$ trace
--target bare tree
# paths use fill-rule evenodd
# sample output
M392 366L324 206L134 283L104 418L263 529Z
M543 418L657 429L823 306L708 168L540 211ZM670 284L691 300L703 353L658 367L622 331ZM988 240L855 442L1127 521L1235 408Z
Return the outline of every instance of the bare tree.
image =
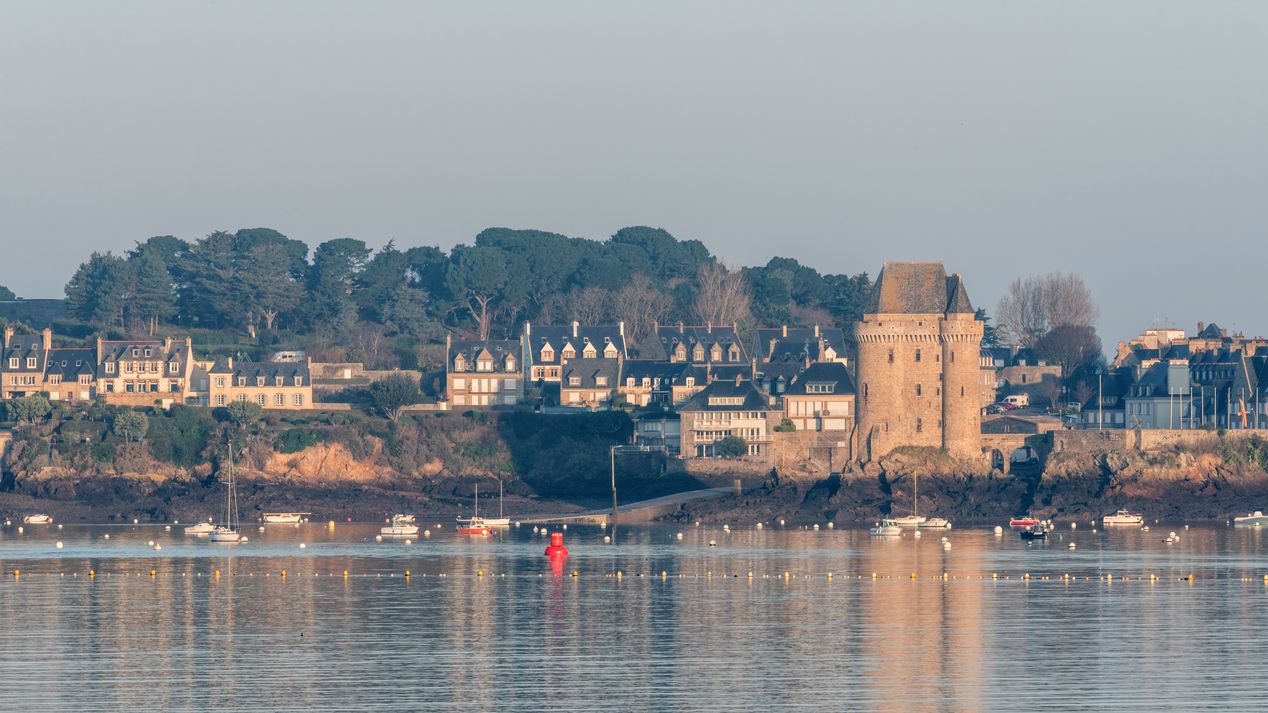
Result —
M1016 279L1010 284L1008 292L1000 301L996 313L997 328L1004 342L1030 348L1050 331L1059 326L1092 327L1097 319L1098 309L1082 278L1072 273L1053 272L1047 275Z
M569 293L567 297L567 310L568 316L584 325L602 324L609 316L613 295L609 290L597 287L586 287Z
M627 338L635 344L641 344L650 334L654 325L668 315L673 305L673 300L666 290L656 288L648 277L641 273L635 273L627 285L616 293L613 306L614 316L624 322Z
M726 325L735 323L746 322L750 318L751 294L748 283L740 271L731 271L720 261L702 264L697 275L698 287L693 308L693 316L702 324Z

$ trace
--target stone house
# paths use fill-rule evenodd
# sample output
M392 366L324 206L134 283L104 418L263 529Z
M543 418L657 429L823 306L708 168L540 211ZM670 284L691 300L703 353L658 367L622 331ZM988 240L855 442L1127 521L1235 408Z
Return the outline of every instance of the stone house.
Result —
M782 395L783 416L791 421L798 431L833 431L848 433L853 430L855 418L855 390L852 378L844 364L837 362L813 363L794 378L792 383Z
M224 407L236 401L254 403L267 410L299 410L313 408L313 396L310 364L307 359L301 362L240 362L231 357L216 361L208 371L209 382L208 405L215 407Z
M96 344L96 360L97 394L111 404L133 406L170 405L174 403L183 403L192 392L191 375L194 362L190 337L180 340L168 338L160 340L105 340L98 338Z
M681 454L695 457L711 457L716 455L716 443L729 436L735 436L745 441L748 456L770 458L772 449L771 431L773 427L772 420L779 417L780 413L755 386L753 382L737 379L733 381L715 381L689 399L679 409L680 421Z
M817 323L811 327L790 327L786 325L773 328L757 328L752 353L759 364L775 362L834 362L849 366L848 347L843 329L836 328L822 328Z
M475 407L516 406L524 399L524 372L521 361L523 350L521 340L455 340L446 336L446 363L445 396L453 407Z
M1034 354L1033 350L1013 347L1003 347L989 350L992 355L995 371L995 389L997 398L1015 394L1027 394L1031 404L1059 405L1051 400L1054 394L1059 394L1062 371L1060 365L1052 364Z
M44 389L50 400L71 401L90 401L96 398L96 392L95 351L91 348L54 348L48 350Z
M613 325L584 326L575 321L568 325L535 325L525 321L522 334L522 364L525 380L530 384L560 383L562 377L564 360L587 359L623 360L628 358L623 321Z
M954 456L968 458L980 455L981 386L981 341L984 323L977 320L960 275L948 275L940 262L890 262L881 269L862 320L855 325L853 336L856 347L858 452L864 460L876 460L898 446L924 446L945 449Z

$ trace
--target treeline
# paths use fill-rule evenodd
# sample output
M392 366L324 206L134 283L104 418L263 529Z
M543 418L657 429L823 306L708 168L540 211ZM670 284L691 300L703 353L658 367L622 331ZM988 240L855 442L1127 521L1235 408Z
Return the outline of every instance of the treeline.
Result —
M362 240L341 237L313 248L268 227L216 233L191 241L172 236L151 237L124 254L95 253L80 266L65 288L70 315L95 330L152 335L170 328L237 331L254 339L280 331L303 337L310 348L388 340L435 344L448 331L485 337L513 336L523 321L593 323L623 319L635 344L648 334L654 322L770 324L820 324L846 327L860 317L871 283L868 274L826 275L791 258L775 258L763 266L729 270L698 240L680 240L662 229L630 226L603 242L533 230L489 229L447 252L437 247L397 248L392 241L375 251Z

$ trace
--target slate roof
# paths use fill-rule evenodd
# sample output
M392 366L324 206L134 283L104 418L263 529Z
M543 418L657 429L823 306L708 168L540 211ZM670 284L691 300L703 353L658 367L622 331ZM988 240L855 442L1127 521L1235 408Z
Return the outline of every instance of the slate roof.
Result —
M1216 323L1210 323L1203 328L1198 334L1197 337L1203 339L1221 339L1224 335Z
M123 340L119 341L102 341L102 364L121 361L161 359L168 363L174 362L181 364L188 356L185 342L173 340L170 351L165 349L164 342L160 340ZM144 356L147 348L151 350L150 356ZM135 357L132 353L133 348L139 352Z
M565 361L562 366L560 388L569 389L613 389L617 387L620 374L620 361L615 359L595 358L591 359L580 358ZM599 384L597 379L602 376L606 378L606 384ZM574 385L571 380L575 376L581 381Z
M597 325L593 326L577 325L575 337L573 325L542 325L526 323L529 341L528 345L532 364L559 363L562 358L561 354L566 344L571 344L575 350L578 358L582 358L586 343L593 344L596 351L596 358L601 358L608 343L612 343L623 359L627 356L626 343L621 325ZM550 344L555 355L552 362L542 362L541 357L542 346Z
M43 336L38 334L19 335L15 334L10 339L3 352L3 361L0 365L0 371L13 374L43 374L45 365L45 358ZM9 367L9 360L16 356L19 360L17 368ZM36 365L28 368L28 359L32 357L36 358Z
M948 276L941 262L887 262L883 267L874 286L866 312L870 314L948 314L975 313L959 274Z
M820 328L818 337L813 327L788 327L786 336L783 327L757 328L752 353L762 361L774 361L778 359L799 358L805 353L812 359L819 359L820 339L840 356L846 356L846 344L844 330L837 328Z
M847 368L840 363L831 362L827 363L816 363L811 365L795 377L784 395L811 395L816 396L831 395L854 394L855 388ZM807 388L813 384L824 384L829 386L832 391L810 393Z
M307 362L298 363L284 362L235 362L231 369L226 359L219 359L213 366L208 374L231 374L233 378L233 385L237 385L238 378L243 377L247 378L246 386L257 386L257 378L262 376L265 380L265 386L274 386L276 377L281 376L284 380L284 385L290 386L294 384L293 377L299 376L304 378L304 385L309 383L310 370Z
M767 402L766 397L750 382L742 382L738 385L731 381L715 381L690 398L678 410L682 412L696 412L771 411L776 409ZM710 404L710 397L743 398L739 405L726 405Z
M722 363L748 362L747 353L733 326L712 325L696 326L681 325L658 325L655 330L655 338L646 340L645 348L648 353L642 356L653 359L668 361L679 343L683 344L687 350L687 360L692 361L692 351L698 343L705 349L705 361L708 361L712 347L716 344L722 349ZM738 351L738 360L734 362L728 360L728 353L731 345L735 345Z
M64 382L77 382L80 375L96 376L96 353L94 348L54 348L49 351L47 374L59 374Z
M475 372L474 364L482 352L487 351L494 360L496 365L495 371L500 372L504 371L505 358L508 353L515 357L516 363L515 372L520 371L521 350L519 340L491 340L455 340L451 342L449 348L447 368L452 369L458 355L462 355L465 360L470 366L465 370Z

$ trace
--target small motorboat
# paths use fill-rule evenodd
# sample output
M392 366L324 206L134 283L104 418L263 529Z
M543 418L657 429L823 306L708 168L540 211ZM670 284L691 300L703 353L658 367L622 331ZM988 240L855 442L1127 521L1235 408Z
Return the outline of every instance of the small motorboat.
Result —
M1103 516L1103 524L1107 526L1116 525L1130 526L1134 525L1138 526L1143 524L1143 516L1137 514L1133 514L1122 508L1112 515Z
M1235 526L1257 526L1268 525L1268 516L1265 516L1262 511L1257 511L1244 516L1235 517L1233 521Z
M201 522L194 525L188 526L184 528L184 533L186 534L202 536L212 534L216 528L211 522Z
M492 528L482 524L468 524L457 528L456 532L460 535L477 536L489 536L492 532Z
M1037 523L1021 530L1019 534L1022 540L1032 540L1045 539L1048 532L1046 528L1042 525Z
M1009 526L1015 528L1028 528L1041 524L1039 519L1029 515L1024 515L1022 516L1014 517L1009 522Z
M869 529L869 535L881 537L893 537L902 535L902 526L892 519L885 519L878 523L873 527Z
M49 524L53 522L52 516L45 514L32 514L24 517L23 520L24 524Z
M393 516L393 520L400 522L400 523L413 524L416 522L416 517L412 514L397 514Z
M390 524L380 529L381 535L391 537L412 537L418 535L419 529L417 525L411 522L400 519L400 515L393 517Z
M304 512L267 512L262 514L262 521L266 524L297 524L303 522L310 513Z
M917 526L921 529L952 529L952 524L948 520L938 517L931 517Z

